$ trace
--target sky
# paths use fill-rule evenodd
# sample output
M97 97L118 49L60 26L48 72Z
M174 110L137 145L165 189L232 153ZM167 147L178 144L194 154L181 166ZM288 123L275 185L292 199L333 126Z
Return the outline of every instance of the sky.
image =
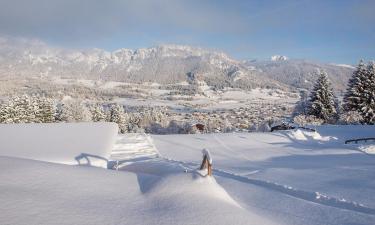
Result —
M276 54L285 55L290 58L309 59L325 62L355 64L361 59L368 60L375 60L375 0L227 0L105 0L0 0L0 35L36 39L58 47L83 49L92 48L102 48L110 51L121 48L142 48L165 44L178 44L194 46L223 51L238 60L253 59L267 59Z

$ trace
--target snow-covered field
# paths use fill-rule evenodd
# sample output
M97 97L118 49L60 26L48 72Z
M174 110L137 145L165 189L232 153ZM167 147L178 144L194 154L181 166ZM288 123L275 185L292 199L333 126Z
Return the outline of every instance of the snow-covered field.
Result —
M131 134L119 136L110 157L120 162L116 171L86 166L73 166L40 161L9 155L0 143L0 155L0 224L39 224L210 224L337 224L356 225L375 224L375 155L364 153L363 148L372 149L375 143L345 145L344 141L350 138L375 137L375 126L330 126L317 128L319 132L315 133L304 130L284 131L273 133L242 133L179 135L157 135ZM201 160L203 147L209 149L212 155L214 169L212 178L204 177L205 173L196 170Z

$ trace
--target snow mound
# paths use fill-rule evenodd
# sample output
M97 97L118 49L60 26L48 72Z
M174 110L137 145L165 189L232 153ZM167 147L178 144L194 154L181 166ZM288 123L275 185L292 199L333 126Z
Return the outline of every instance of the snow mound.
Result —
M107 160L110 156L117 133L117 125L113 123L56 123L52 124L0 124L0 155L14 157L66 164L73 165L79 164L96 166L107 167Z
M369 145L362 145L358 147L359 150L368 154L375 154L375 144L371 144Z
M92 167L75 167L30 160L5 157L0 157L0 178L2 182L0 186L1 211L0 224L14 224L18 225L41 224L89 224L93 225L106 224L167 224L217 224L276 224L256 212L241 208L213 178L203 178L195 173L184 173L179 165L175 165L158 159L137 163L133 166L126 166L124 171L105 170ZM65 179L57 179L57 175ZM128 168L135 171L126 171Z
M291 138L291 139L299 141L329 141L335 138L328 136L322 136L316 131L311 131L300 129L296 129L294 130L290 130L285 133Z

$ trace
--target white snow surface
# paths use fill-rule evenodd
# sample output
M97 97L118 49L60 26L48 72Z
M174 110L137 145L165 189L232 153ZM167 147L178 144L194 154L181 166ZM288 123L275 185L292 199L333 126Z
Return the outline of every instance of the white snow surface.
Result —
M94 166L107 167L107 161L112 151L118 129L116 123L106 123L64 123L42 124L0 124L0 155L38 160L59 163L74 165L79 164L88 164Z
M207 149L205 147L202 151L202 154L206 156L209 163L212 164L213 162L213 161L210 151Z
M375 135L375 126L318 126L316 132L301 130L266 133L242 133L179 135L153 135L127 134L119 136L112 153L119 160L123 159L115 171L87 166L73 166L32 160L22 155L22 159L17 156L1 156L4 148L0 148L0 224L24 225L65 224L115 225L122 224L292 224L314 225L349 224L371 225L375 222L375 157L358 150L358 146L344 144L345 140ZM197 170L201 161L203 148L210 149L210 154L215 160L213 164L213 177L205 177Z
M375 144L370 144L368 145L361 145L357 148L360 150L368 154L375 154Z

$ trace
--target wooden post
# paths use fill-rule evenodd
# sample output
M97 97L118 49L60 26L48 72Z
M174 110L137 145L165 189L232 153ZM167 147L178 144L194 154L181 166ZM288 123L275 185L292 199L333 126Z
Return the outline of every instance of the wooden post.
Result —
M212 166L208 161L208 167L207 168L208 172L208 176L212 176Z

